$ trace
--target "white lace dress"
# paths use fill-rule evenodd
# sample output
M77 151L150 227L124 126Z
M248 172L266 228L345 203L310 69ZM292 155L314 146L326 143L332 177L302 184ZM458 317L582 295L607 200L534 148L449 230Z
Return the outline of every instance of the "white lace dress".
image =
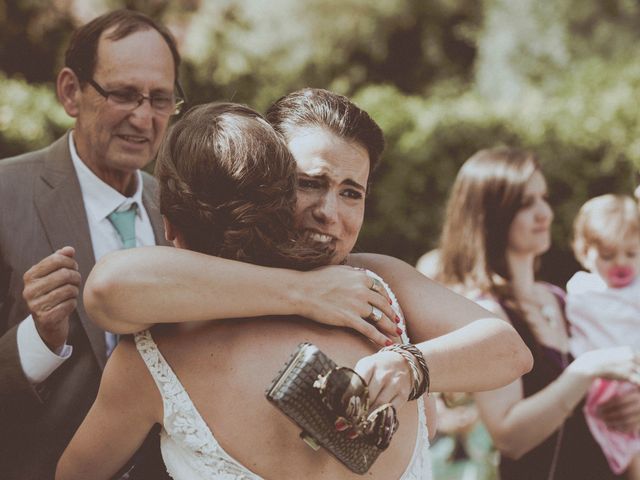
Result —
M148 329L135 335L136 347L148 368L161 394L164 409L163 428L161 432L161 451L168 472L174 480L261 480L263 479L245 467L227 453L216 440L213 433L200 415L183 386L160 352ZM424 405L422 401L418 401L418 430L415 448L410 463L399 480L428 480L432 478L430 457L428 449L429 444ZM406 331L403 318L394 295L389 292L401 319L401 328ZM408 338L404 332L403 341L408 342Z

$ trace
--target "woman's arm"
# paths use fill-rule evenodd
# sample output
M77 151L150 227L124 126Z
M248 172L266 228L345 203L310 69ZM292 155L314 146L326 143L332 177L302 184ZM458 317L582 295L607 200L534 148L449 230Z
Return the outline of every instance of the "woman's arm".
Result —
M594 379L600 377L632 380L640 382L633 374L634 356L632 350L626 347L596 350L581 355L554 381L531 397L523 398L521 379L501 389L474 394L482 419L489 431L497 448L508 457L517 459L537 446L557 430L583 397Z
M123 339L114 351L106 365L97 397L92 407L59 460L56 471L56 480L79 479L109 479L124 466L141 446L151 428L162 419L162 401L154 383L135 347L130 339Z
M583 397L590 383L590 380L583 381L565 371L558 379L531 397L523 399L522 383L520 379L505 387L492 391L475 393L474 397L482 420L486 426L497 449L506 457L517 459L537 446L557 430Z
M394 314L386 294L380 294L370 289L372 281L365 272L344 266L327 267L308 272L263 267L169 247L145 247L114 252L105 256L96 265L87 280L84 290L84 305L91 317L102 329L121 334L137 332L154 324L269 315L284 315L295 314L326 324L353 328L379 345L383 345L397 338ZM383 311L383 319L374 326L365 320L371 313L372 305Z
M510 324L472 302L430 280L406 263L389 256L370 254L359 254L349 256L349 264L372 270L384 278L396 295L405 315L410 338L423 353L430 370L431 390L436 392L479 391L494 389L506 385L530 370L532 366L532 356L520 337Z

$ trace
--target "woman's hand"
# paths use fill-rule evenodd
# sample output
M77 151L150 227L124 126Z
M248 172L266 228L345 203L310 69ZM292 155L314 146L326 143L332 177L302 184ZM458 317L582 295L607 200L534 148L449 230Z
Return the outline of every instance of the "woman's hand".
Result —
M412 386L412 375L409 366L404 358L399 353L388 351L381 351L363 358L357 363L354 369L367 383L369 388L370 410L386 403L391 403L397 410L407 403Z
M578 376L583 379L588 380L592 380L599 377L614 380L628 381L640 386L640 356L630 347L626 346L594 350L583 353L574 360L568 368L568 372Z
M640 432L640 388L620 396L614 397L600 406L598 409L598 414L603 421L613 430L629 433L636 433Z
M465 393L455 393L448 396L453 396L466 397L468 400L463 404L449 406L442 396L438 396L436 401L438 417L438 431L450 435L460 434L464 436L470 432L477 423L479 418L478 410L470 395Z
M327 266L302 274L300 305L300 315L324 324L354 329L378 345L384 346L397 341L400 331L397 324L399 320L391 304L391 300L383 287L363 270L345 266Z

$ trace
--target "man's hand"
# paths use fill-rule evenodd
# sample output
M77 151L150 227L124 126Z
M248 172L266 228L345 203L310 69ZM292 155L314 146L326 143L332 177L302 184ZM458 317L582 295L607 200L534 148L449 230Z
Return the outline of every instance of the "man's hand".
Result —
M77 305L81 276L78 270L78 264L74 259L75 251L72 247L66 246L45 258L28 270L23 276L24 284L23 296L34 320L37 331L47 346L54 352L63 346L67 339L69 328L69 317Z

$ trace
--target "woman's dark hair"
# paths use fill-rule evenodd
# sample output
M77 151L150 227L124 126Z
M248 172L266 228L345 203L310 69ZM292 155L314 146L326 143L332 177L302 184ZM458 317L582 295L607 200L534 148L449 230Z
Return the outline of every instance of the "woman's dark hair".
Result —
M446 285L459 287L462 292L476 290L493 295L498 299L509 301L514 299L509 287L511 277L506 258L509 230L512 222L521 207L526 185L534 173L540 169L536 155L530 152L512 148L500 147L479 151L466 161L458 173L449 198L440 244L439 273L435 278Z
M378 164L384 147L384 137L381 129L368 113L358 107L346 97L323 89L305 88L282 97L273 104L266 113L266 117L276 130L290 140L296 129L310 127L317 127L326 128L340 138L356 142L367 150L370 162L370 174L374 171Z
M94 76L97 59L98 46L102 33L112 28L117 27L106 38L112 41L120 40L136 32L152 29L156 30L163 38L171 51L174 63L174 76L176 85L179 85L178 78L178 71L181 60L174 38L169 30L163 25L142 13L126 9L121 9L101 15L74 31L65 54L65 66L74 71L82 86Z
M199 252L262 265L306 269L328 264L332 258L329 250L306 244L296 232L294 225L297 180L295 162L282 138L264 119L260 114L246 106L229 103L199 105L188 111L169 131L160 149L156 164L156 174L160 183L160 211L180 233L187 247Z

